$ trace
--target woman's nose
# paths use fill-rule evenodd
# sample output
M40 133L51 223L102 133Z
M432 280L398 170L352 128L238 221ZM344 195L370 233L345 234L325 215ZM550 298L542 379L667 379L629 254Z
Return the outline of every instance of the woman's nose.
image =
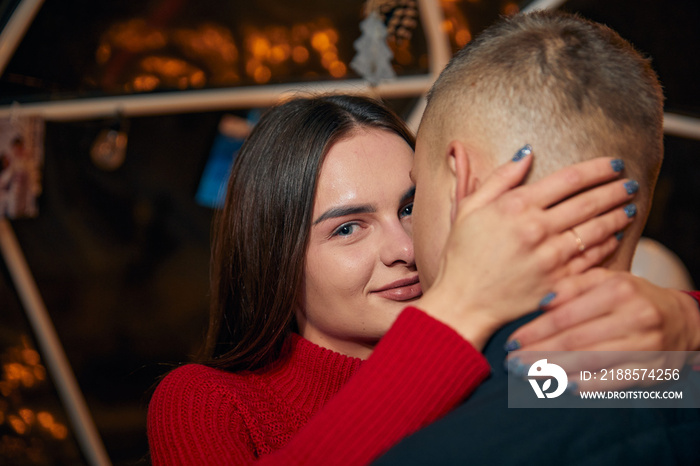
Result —
M388 266L398 263L404 263L410 265L415 265L415 258L412 240L405 228L398 220L392 223L385 228L384 239L382 243L382 247L380 252L380 256L383 263Z

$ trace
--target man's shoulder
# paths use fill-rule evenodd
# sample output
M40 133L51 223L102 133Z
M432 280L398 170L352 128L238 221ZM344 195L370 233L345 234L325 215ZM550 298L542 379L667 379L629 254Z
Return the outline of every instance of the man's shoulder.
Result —
M492 367L492 374L464 403L440 420L405 439L378 461L377 465L410 464L577 464L613 465L622 464L699 464L700 456L696 447L700 432L700 409L602 408L508 408L508 383L518 383L530 388L526 381L509 378L503 366L505 355L503 344L515 326L498 332L484 351Z

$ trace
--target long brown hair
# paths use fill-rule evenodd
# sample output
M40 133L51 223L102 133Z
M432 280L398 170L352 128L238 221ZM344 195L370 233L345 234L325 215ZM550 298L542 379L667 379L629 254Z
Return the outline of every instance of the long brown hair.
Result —
M415 139L400 118L381 104L368 98L353 96L320 96L293 99L271 109L264 114L242 147L236 159L229 182L225 205L215 221L211 263L211 305L209 326L203 351L199 359L204 364L233 371L259 368L275 360L279 355L283 342L294 327L294 309L300 298L304 275L305 257L311 225L317 179L325 156L333 144L346 137L357 127L385 129L399 135L413 148Z

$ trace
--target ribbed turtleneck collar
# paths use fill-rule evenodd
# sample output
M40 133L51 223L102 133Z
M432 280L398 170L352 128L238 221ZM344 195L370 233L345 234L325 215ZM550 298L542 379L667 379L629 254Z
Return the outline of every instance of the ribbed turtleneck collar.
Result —
M281 356L277 363L268 368L256 371L259 376L266 380L273 392L277 394L288 403L312 414L322 407L326 402L340 390L361 365L362 360L358 358L353 358L319 346L305 339L296 333L292 333L286 340Z

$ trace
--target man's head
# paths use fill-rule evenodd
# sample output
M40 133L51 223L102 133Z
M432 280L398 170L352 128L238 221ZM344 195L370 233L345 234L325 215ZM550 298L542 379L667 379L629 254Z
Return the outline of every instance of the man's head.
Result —
M469 193L475 191L495 168L506 161L525 143L532 145L536 157L527 181L533 181L573 163L601 156L621 157L626 163L625 176L638 180L640 189L635 201L638 207L638 220L626 231L625 242L614 259L616 268L627 267L646 218L663 154L663 96L658 80L649 63L627 42L607 27L572 16L552 11L517 15L493 25L454 56L431 89L426 110L419 129L413 175L417 184L414 224L416 258L424 287L429 287L434 279L440 255L450 229L451 213L456 201L455 156L462 156L467 161Z

